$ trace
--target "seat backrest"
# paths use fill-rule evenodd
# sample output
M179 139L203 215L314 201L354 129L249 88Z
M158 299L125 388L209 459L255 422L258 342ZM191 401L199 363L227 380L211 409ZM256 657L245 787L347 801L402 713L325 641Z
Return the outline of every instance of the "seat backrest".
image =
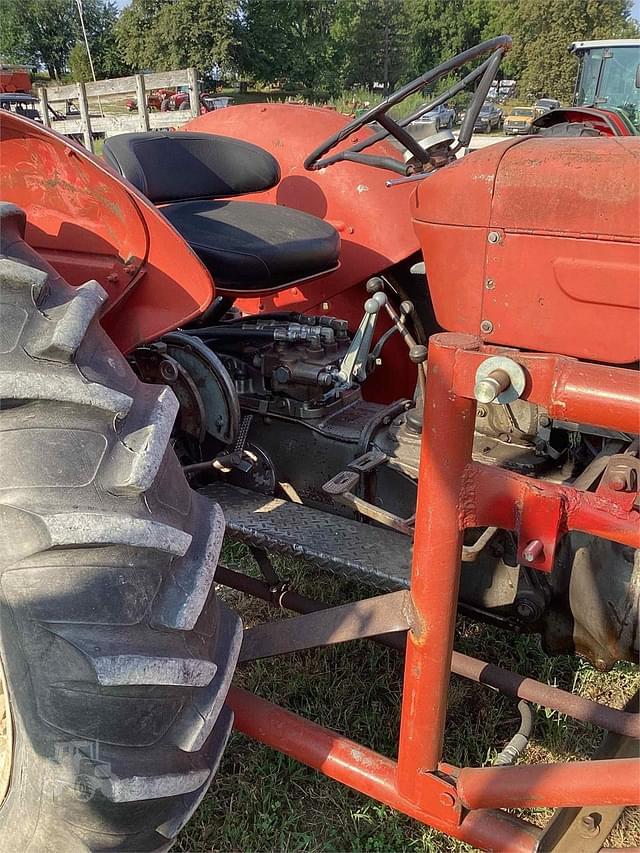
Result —
M127 133L111 137L106 140L103 152L105 160L153 202L157 203L206 198L225 197L269 189L279 182L280 176L279 164L271 154L255 145L237 139L205 133L160 131L141 133Z

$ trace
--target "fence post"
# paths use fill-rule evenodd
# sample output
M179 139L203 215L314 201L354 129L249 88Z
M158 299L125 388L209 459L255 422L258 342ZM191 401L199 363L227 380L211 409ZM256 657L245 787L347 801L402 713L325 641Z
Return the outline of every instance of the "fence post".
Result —
M187 71L190 96L191 117L198 117L200 110L200 91L197 68L189 68Z
M94 152L92 132L89 111L86 89L84 82L79 82L77 85L79 108L83 127L84 145L92 154Z
M145 82L143 74L135 74L136 91L137 107L139 119L140 131L148 131L150 128L148 106L146 96Z
M38 94L40 110L42 122L46 127L51 127L51 122L49 113L47 89L44 85L37 88Z

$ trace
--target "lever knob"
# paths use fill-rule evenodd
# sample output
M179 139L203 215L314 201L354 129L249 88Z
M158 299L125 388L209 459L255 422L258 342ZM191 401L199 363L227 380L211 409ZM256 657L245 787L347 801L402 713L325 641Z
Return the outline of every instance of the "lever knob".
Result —
M367 314L375 314L387 303L387 298L385 294L381 292L376 292L372 297L365 302L364 309Z
M384 290L384 282L380 277L376 276L368 280L366 284L366 289L369 294L375 294L380 292Z

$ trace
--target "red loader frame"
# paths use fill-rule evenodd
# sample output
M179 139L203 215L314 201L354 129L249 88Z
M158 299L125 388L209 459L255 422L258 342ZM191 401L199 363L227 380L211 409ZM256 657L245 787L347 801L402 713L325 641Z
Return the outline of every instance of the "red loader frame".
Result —
M427 387L411 591L379 596L367 601L248 630L243 651L244 660L408 628L402 708L397 762L245 691L233 688L230 697L238 730L406 814L477 847L513 851L536 851L545 831L500 810L509 808L625 806L640 802L640 758L509 767L459 768L442 762L442 751L450 671L491 684L482 671L492 669L501 675L493 681L504 690L590 722L599 721L612 731L638 738L640 734L640 715L608 708L490 666L452 652L464 528L491 525L517 532L519 557L542 571L550 571L557 540L566 532L575 530L640 547L640 515L634 505L638 494L618 490L620 484L602 485L595 494L534 479L471 461L476 402L474 389L477 369L489 357L500 354L521 367L527 380L522 398L545 406L551 416L637 433L640 414L640 385L635 371L591 364L552 354L526 354L484 345L473 336L447 333L431 337L427 365ZM590 808L581 818L583 831L598 835L602 814Z

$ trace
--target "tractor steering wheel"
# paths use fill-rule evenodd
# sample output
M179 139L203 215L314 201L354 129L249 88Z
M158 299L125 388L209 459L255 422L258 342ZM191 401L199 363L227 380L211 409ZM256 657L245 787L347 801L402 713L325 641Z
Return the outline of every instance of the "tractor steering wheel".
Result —
M386 169L405 175L421 170L430 160L429 148L445 143L451 146L454 140L449 130L434 136L432 144L425 147L412 137L405 128L414 121L451 98L480 78L479 82L462 124L457 143L452 152L468 145L478 116L503 56L512 46L512 37L503 35L484 42L455 56L410 82L348 124L335 134L323 141L304 161L305 170L315 171L343 161L355 162ZM492 54L471 72L432 101L401 121L396 121L387 114L390 109L427 85L487 53ZM390 135L411 152L415 160L407 164L392 157L368 155L360 153ZM375 120L382 126L382 130L335 153L324 156L355 132Z

